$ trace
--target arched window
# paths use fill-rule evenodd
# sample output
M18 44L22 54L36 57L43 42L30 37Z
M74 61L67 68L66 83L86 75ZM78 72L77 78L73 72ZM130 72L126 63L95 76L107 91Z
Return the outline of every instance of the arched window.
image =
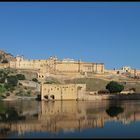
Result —
M117 75L118 74L121 72L117 71Z
M53 100L56 98L54 97L56 96L52 95L49 97Z
M45 95L44 98L48 100L48 95Z

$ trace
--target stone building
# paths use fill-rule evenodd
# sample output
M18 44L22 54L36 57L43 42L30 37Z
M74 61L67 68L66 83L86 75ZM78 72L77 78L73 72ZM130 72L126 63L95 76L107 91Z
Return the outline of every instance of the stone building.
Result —
M103 71L106 73L113 74L127 74L132 77L139 76L140 76L140 70L135 69L130 67L131 66L123 66L122 68L118 69L111 70L107 70Z
M69 59L59 60L58 61L56 57L50 57L49 59L45 60L28 60L23 58L25 57L21 56L17 56L16 59L17 60L10 61L9 67L11 68L22 69L37 70L38 72L38 78L45 78L49 73L56 74L67 73L65 74L78 73L82 74L87 73L104 73L104 64L102 63L90 63L79 61L79 60L77 61Z
M41 100L74 100L81 99L83 98L86 91L86 84L42 84L41 87Z

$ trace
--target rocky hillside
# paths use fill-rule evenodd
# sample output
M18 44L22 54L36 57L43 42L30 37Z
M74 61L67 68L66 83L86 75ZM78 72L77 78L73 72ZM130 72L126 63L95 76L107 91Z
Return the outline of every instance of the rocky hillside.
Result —
M5 63L9 62L9 61L14 59L14 56L12 54L4 52L5 51L0 50L0 63Z

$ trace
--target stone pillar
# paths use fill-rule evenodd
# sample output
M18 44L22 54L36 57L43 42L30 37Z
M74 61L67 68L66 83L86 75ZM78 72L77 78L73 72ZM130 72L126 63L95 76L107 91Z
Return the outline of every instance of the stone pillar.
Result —
M102 64L102 72L104 72L104 64Z
M43 100L44 96L43 87L43 82L41 82L40 91L41 96L41 100Z
M97 62L96 64L96 73L97 71Z
M78 72L80 72L80 60L78 60Z

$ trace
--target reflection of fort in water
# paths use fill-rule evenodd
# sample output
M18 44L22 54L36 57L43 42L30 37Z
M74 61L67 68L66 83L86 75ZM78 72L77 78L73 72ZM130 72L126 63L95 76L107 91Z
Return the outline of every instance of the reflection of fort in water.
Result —
M119 121L123 123L128 123L132 121L140 120L140 107L139 109L140 103L137 101L125 101L113 103L108 101L106 101L88 102L65 101L45 102L35 102L37 101L30 102L30 101L26 103L14 103L13 106L15 106L19 114L20 115L22 115L26 116L25 120L15 122L7 123L0 123L0 129L8 128L11 132L18 132L18 134L21 134L27 132L39 132L43 131L54 132L59 132L60 130L67 131L73 131L78 130L80 131L87 128L103 128L105 122L108 121ZM111 106L121 106L124 110L125 111L121 113L114 117L109 116L106 112L106 109L110 107ZM11 106L11 104L8 105Z

